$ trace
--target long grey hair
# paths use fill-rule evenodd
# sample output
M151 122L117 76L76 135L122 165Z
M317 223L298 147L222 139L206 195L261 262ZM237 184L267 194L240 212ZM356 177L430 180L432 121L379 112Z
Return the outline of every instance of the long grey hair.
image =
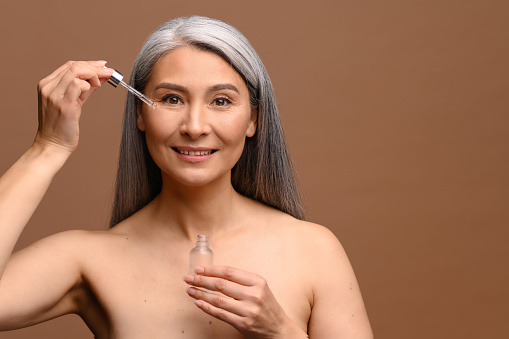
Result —
M225 59L243 78L248 88L251 106L257 109L257 130L254 136L246 139L242 155L231 171L231 181L235 190L241 194L287 213L299 219L305 219L305 213L287 149L271 82L262 62L246 38L235 28L221 21L197 16L174 19L165 23L149 36L145 42L134 64L129 83L139 91L143 92L155 64L165 53L182 46L191 46L213 52ZM162 186L161 171L154 162L147 148L144 133L138 129L136 121L137 99L129 94L126 103L118 168L110 227L114 226L143 207L160 193Z

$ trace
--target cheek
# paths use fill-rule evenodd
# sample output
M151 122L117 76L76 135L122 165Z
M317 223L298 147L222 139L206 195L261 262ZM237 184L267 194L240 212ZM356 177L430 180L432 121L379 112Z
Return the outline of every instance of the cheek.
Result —
M232 121L225 123L222 135L224 136L223 143L229 151L228 150L227 162L230 170L237 163L241 156L244 149L246 137L247 122L244 120L240 121Z
M238 122L234 122L228 121L230 122L226 122L221 126L223 131L223 135L225 135L227 140L229 143L234 142L242 138L243 134L243 124Z
M250 124L250 119L243 115L237 119L224 119L219 126L222 131L221 135L222 134L224 138L223 141L228 144L233 143L237 143L242 140L242 142L246 138Z
M145 132L147 139L160 140L165 139L174 132L178 128L174 118L172 119L168 117L159 116L155 115L146 115L144 121L145 128Z
M154 119L145 119L145 138L148 150L152 158L160 168L163 164L161 161L166 158L168 150L168 141L172 134L175 129L175 124L167 121L163 121Z

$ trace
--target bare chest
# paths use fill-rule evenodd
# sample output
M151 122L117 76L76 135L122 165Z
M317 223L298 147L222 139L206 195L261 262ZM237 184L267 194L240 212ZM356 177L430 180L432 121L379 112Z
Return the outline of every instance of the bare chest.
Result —
M243 338L240 334L230 325L208 315L194 305L194 300L186 294L187 284L182 280L188 269L188 250L177 250L164 255L140 253L133 251L132 255L111 256L99 263L90 265L88 275L91 290L107 318L108 338L138 338L142 337L159 338ZM308 293L298 271L292 270L282 255L267 255L237 251L234 256L229 250L215 248L215 265L226 265L243 269L263 276L267 281L272 292L289 317L304 328L309 320L310 308Z

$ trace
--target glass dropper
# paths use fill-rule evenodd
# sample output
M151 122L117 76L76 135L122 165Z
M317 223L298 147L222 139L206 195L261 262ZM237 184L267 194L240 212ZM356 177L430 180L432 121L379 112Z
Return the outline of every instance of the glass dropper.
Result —
M114 72L108 80L108 84L109 83L116 88L119 84L125 88L134 95L141 100L141 101L154 108L156 107L156 103L152 100L123 81L123 74L122 74L116 70L114 70Z

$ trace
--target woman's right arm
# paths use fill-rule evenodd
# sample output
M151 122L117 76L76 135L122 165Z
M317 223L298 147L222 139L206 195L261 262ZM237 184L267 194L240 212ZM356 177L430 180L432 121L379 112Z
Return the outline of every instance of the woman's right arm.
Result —
M55 175L61 168L77 146L79 137L79 121L82 107L90 95L110 77L113 70L104 68L104 62L67 62L38 84L39 101L39 127L33 144L20 158L0 179L0 330L10 328L15 324L27 324L29 317L45 320L42 313L46 312L59 302L72 287L76 275L72 268L72 255L67 259L51 259L60 256L53 251L66 248L58 244L63 238L57 236L43 241L11 259L12 250L25 226L42 199ZM58 312L67 311L63 309Z

